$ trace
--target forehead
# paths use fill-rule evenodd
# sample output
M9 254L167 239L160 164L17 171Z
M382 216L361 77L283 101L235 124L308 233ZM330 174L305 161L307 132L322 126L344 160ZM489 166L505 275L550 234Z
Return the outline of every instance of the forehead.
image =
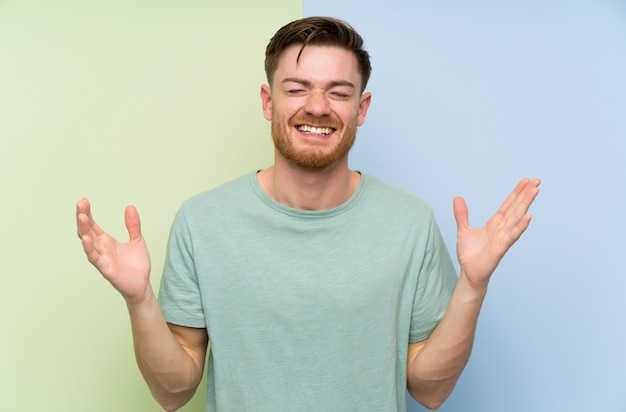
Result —
M295 77L305 79L313 83L323 83L339 81L347 81L353 83L357 88L360 87L361 76L359 71L357 59L353 52L344 48L331 46L307 45L303 50L301 44L296 44L290 46L284 50L280 57L277 68L274 74L274 82L281 82L283 79ZM298 58L301 48L302 52Z

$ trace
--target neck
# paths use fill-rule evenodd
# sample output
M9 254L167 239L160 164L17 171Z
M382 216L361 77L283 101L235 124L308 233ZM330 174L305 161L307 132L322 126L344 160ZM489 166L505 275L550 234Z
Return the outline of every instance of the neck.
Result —
M277 160L275 165L258 173L257 178L261 187L268 196L280 203L293 208L304 210L324 210L336 207L347 201L357 189L361 175L347 168L347 159L343 160L338 164L330 168L319 171L308 171L295 168L286 162Z

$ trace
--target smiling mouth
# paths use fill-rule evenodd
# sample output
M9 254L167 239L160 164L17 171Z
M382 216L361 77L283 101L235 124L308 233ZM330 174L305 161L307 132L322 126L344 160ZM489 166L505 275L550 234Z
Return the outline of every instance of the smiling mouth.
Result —
M316 127L308 125L299 125L295 127L299 131L305 134L313 135L326 136L331 134L337 129L330 127Z

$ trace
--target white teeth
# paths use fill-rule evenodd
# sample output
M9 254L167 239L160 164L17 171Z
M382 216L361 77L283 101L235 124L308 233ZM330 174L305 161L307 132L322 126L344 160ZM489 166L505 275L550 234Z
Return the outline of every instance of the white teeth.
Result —
M310 134L323 135L329 135L333 130L332 128L324 127L314 127L307 125L300 125L302 126L298 126L298 130L299 130L304 133Z

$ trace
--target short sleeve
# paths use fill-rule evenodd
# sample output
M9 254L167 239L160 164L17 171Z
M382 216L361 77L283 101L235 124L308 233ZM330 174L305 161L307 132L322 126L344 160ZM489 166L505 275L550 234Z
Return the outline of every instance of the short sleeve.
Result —
M193 241L183 207L176 214L169 237L165 264L159 292L159 302L165 318L167 322L183 326L201 328L206 327L197 275L193 257Z
M436 223L433 217L429 228L428 239L423 254L423 260L420 266L413 307L409 337L409 342L417 342L428 339L444 315L457 282L457 273Z

